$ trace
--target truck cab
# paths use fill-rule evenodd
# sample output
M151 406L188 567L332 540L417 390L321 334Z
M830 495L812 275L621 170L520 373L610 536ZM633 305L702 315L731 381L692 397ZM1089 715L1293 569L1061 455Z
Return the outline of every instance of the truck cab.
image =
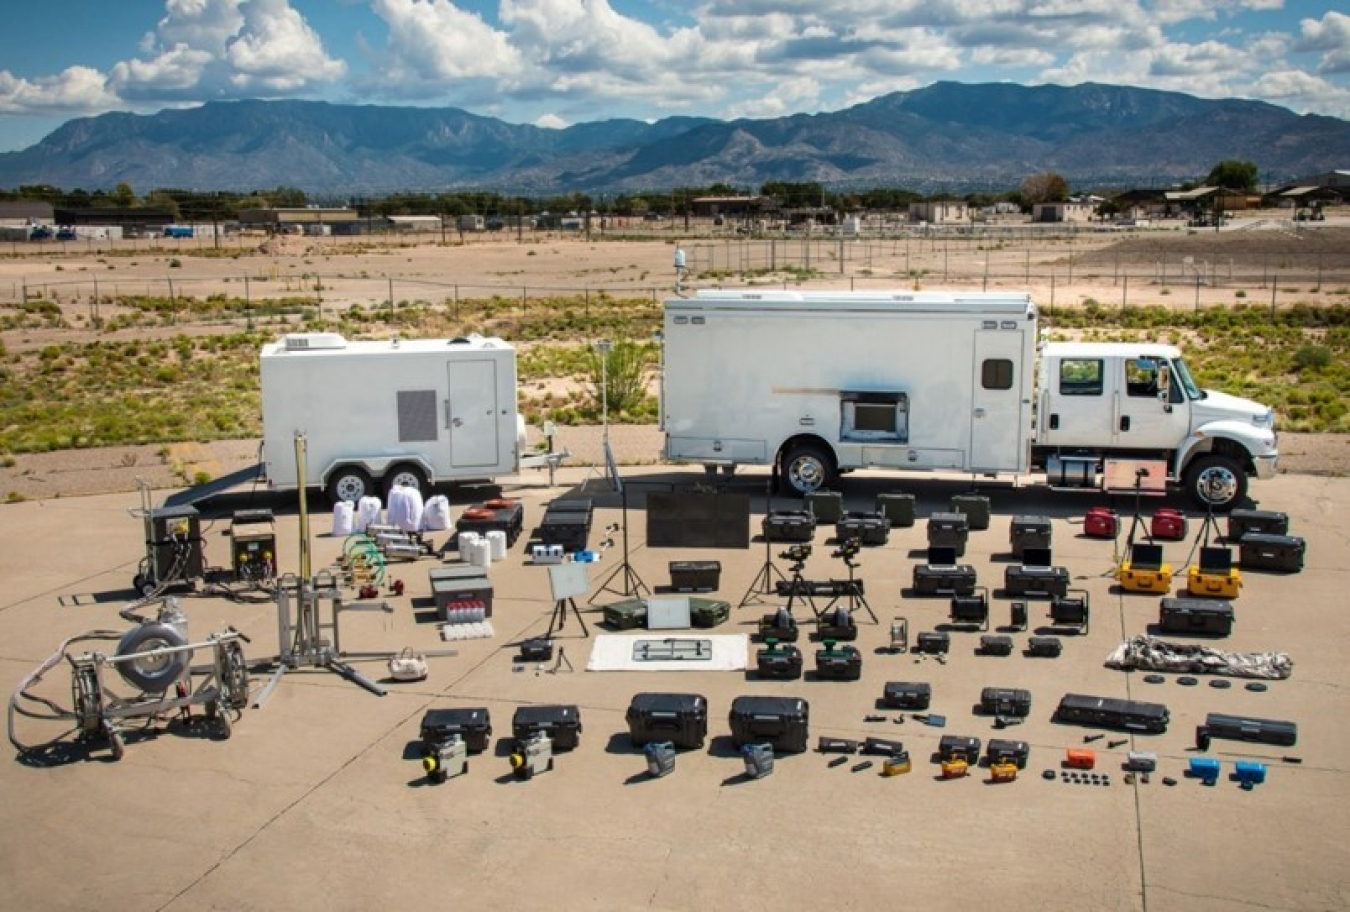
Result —
M1170 479L1180 483L1199 506L1225 512L1246 497L1248 477L1269 478L1275 474L1278 458L1273 410L1257 402L1198 387L1177 348L1159 344L1062 342L1042 345L1033 464L1046 468L1053 485L1063 464L1121 458L1166 460Z

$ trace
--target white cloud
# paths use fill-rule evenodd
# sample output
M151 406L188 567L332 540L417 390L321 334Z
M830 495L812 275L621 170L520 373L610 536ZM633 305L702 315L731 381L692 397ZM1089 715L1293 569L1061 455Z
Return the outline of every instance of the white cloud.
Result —
M74 65L56 75L31 79L17 77L8 71L0 71L0 113L9 114L60 113L81 113L108 109L116 104L117 98L108 92L104 75L95 69Z
M245 20L238 33L225 42L225 58L231 68L230 83L241 93L283 94L302 90L314 83L330 82L341 77L345 70L344 62L328 57L319 37L298 12L291 8L287 0L249 0L240 6Z
M1317 76L1293 69L1284 69L1264 74L1249 86L1251 96L1280 104L1300 112L1314 112L1350 120L1350 90L1344 86L1331 83Z
M566 120L554 114L546 114L539 117L534 121L534 125L546 129L563 129L570 125Z
M1350 16L1333 11L1325 14L1321 20L1305 19L1300 22L1300 40L1294 45L1298 51L1320 52L1322 56L1318 69L1320 73L1335 74L1350 73Z

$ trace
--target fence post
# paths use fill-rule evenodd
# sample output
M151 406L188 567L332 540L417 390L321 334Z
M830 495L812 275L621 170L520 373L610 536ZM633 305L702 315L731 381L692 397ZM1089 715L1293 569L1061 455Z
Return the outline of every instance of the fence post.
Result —
M171 276L167 280L171 305L171 325L176 324L176 296Z
M1271 281L1270 319L1274 322L1276 314L1276 304L1277 282Z
M1197 271L1195 278L1195 293L1194 310L1198 314L1200 298L1200 291L1202 279L1199 271Z
M394 293L392 277L387 274L388 296L389 304L392 316L394 309Z
M1122 312L1128 307L1128 272L1122 276Z

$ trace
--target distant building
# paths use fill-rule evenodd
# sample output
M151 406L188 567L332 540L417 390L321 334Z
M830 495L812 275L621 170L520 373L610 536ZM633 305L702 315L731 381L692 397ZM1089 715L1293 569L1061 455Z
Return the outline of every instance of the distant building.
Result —
M1041 223L1086 223L1093 219L1098 203L1088 200L1069 201L1038 203L1033 205L1031 221Z
M712 196L695 198L689 202L694 217L739 220L761 218L772 212L776 212L779 207L777 201L771 197L761 196Z
M1298 186L1310 186L1342 191L1342 198L1346 191L1350 191L1350 170L1334 170L1300 178L1294 183Z
M17 200L15 201L0 201L0 225L15 227L38 225L54 225L54 212L51 203L42 201Z
M166 209L105 207L57 208L54 214L56 225L76 227L116 227L121 229L124 236L150 235L159 237L167 226L177 221L172 211Z
M425 232L440 232L443 226L442 219L438 216L421 216L399 215L397 216L387 216L384 221L386 227L393 231L410 233Z
M947 224L970 222L972 214L971 207L965 201L955 200L934 200L909 203L907 216L910 223Z
M293 208L266 208L240 209L239 222L242 228L262 229L279 233L311 233L354 234L359 232L359 216L356 210L349 208L297 207ZM328 226L326 230L316 226Z

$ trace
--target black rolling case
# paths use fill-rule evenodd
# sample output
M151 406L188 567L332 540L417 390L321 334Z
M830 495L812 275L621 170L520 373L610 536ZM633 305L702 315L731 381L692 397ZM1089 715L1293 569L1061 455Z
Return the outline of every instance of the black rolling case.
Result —
M980 705L982 712L988 715L1026 717L1031 711L1031 694L1029 690L1005 688L987 687L981 691Z
M1032 636L1028 638L1026 651L1028 655L1033 657L1052 658L1060 656L1062 652L1062 642L1059 638L1050 636Z
M916 653L931 654L944 654L950 651L950 634L945 631L925 631L918 634L914 649Z
M864 546L878 546L887 544L891 522L884 514L876 513L848 512L835 525L837 539L841 542L856 539Z
M999 634L988 634L980 636L979 651L982 655L995 656L1010 656L1014 648L1014 643L1011 636Z
M1249 532L1244 535L1239 545L1239 564L1244 571L1251 569L1294 573L1303 569L1306 544L1304 538L1280 534Z
M591 513L580 511L558 511L551 508L544 515L536 532L536 538L544 545L559 545L568 553L586 550L590 531Z
M1227 637L1231 632L1234 621L1234 611L1230 602L1205 599L1181 598L1163 598L1160 603L1159 626L1161 632L1169 634L1201 634Z
M991 515L990 499L986 495L972 494L959 494L951 497L951 507L953 512L961 513L967 518L968 530L984 530L989 528Z
M1293 722L1211 713L1206 716L1204 728L1210 737L1269 744L1281 746L1294 746L1297 740L1297 725Z
M636 748L652 742L670 741L677 747L696 749L703 747L706 737L708 720L706 699L702 695L671 693L637 693L632 698L626 714L631 742Z
M765 538L770 541L785 542L812 542L816 528L816 519L810 511L775 511L766 515L762 523L762 531Z
M991 764L1001 759L1011 760L1020 768L1025 768L1029 757L1029 747L1027 742L1001 739L991 739L986 746L986 757Z
M913 571L913 594L920 596L928 596L973 595L977 585L977 575L974 567L966 564L936 565L932 564L915 564Z
M428 710L421 720L420 733L424 745L431 746L447 740L454 735L462 736L469 753L480 753L488 747L492 730L489 709L481 708L452 708Z
M541 731L547 733L551 739L554 750L569 750L578 747L582 726L578 707L574 705L535 705L518 707L513 715L512 732L517 744L521 745L536 733Z
M937 512L930 516L927 526L927 538L929 546L947 547L954 548L957 556L964 555L969 533L969 523L965 514L953 512Z
M729 721L733 739L737 746L759 743L770 743L776 752L805 752L808 748L809 705L804 699L790 697L741 696L734 699L729 715Z
M882 701L885 706L889 708L916 710L925 710L929 708L931 701L931 685L923 682L887 682L884 687Z
M855 681L860 679L862 667L862 656L858 649L851 645L827 647L816 651L816 675L819 680Z
M1052 537L1052 525L1049 517L1036 515L1019 515L1011 518L1009 536L1012 554L1018 558L1022 558L1024 547L1047 549L1051 547Z
M799 648L789 644L776 644L758 650L756 656L756 667L758 676L765 679L782 680L795 680L801 678L803 670L803 659Z
M981 738L955 735L944 735L940 740L938 753L940 760L947 761L959 756L968 762L974 763L979 759L981 744Z
M719 561L673 561L668 564L672 591L684 593L703 592L714 592L719 588L721 566Z
M1023 596L1027 595L1066 596L1070 581L1066 567L1015 565L1005 568L1004 590L1008 595Z
M519 500L495 499L467 507L456 522L455 527L456 533L472 532L484 535L490 531L501 531L505 533L508 547L513 546L522 531L524 520L524 506Z
M1254 533L1273 535L1287 535L1289 527L1288 515L1284 512L1274 511L1235 509L1228 514L1225 540L1230 543L1242 542L1247 534Z

